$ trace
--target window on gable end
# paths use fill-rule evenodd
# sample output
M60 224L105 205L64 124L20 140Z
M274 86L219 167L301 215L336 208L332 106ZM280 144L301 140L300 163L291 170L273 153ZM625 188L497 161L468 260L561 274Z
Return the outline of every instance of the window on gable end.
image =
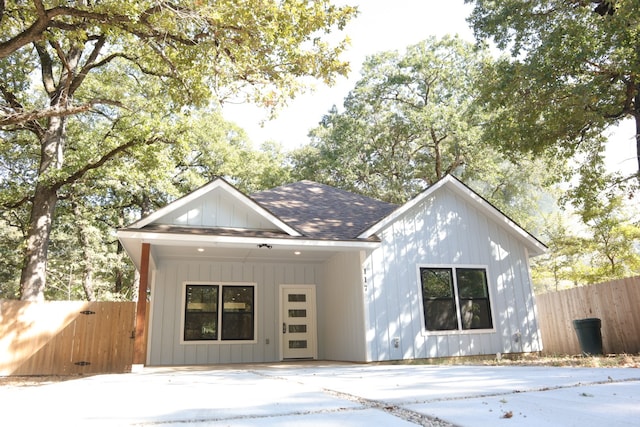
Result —
M438 267L420 267L420 274L425 326L427 331L452 331L482 329L492 329L493 325L488 288L486 268Z

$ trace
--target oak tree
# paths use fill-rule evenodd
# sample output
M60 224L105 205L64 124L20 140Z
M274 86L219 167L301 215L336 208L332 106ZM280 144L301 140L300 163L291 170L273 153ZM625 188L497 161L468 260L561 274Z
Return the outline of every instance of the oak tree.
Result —
M547 174L537 172L547 169L540 160L521 155L516 164L511 162L482 138L483 126L491 113L476 106L477 86L484 77L482 72L491 59L487 51L452 35L439 39L432 37L403 51L380 52L368 58L364 64L360 79L344 101L344 110L332 108L310 134L311 143L292 154L293 174L298 178L313 179L393 203L402 203L447 174L454 174L485 196L493 203L527 227L531 217L528 213L534 209L546 183Z
M486 71L482 86L485 101L495 114L487 125L486 137L503 148L513 153L528 152L538 154L546 151L565 158L587 155L603 156L603 132L626 119L635 121L636 154L640 168L640 14L640 3L635 0L500 0L496 1L476 0L464 0L474 6L469 20L479 41L492 41L497 48L510 53Z
M175 123L174 113L183 111L186 107L201 108L235 97L275 108L302 89L302 78L313 77L331 83L336 76L346 72L347 64L338 59L345 42L328 43L326 34L342 27L356 12L351 6L336 7L327 0L309 2L305 0L225 0L214 2L191 0L18 1L3 1L0 11L0 140L5 150L28 157L25 182L13 184L0 175L2 185L9 188L0 201L4 209L27 208L30 212L26 234L25 254L20 283L22 300L43 300L46 279L48 246L60 192L88 174L138 147L171 142L163 131ZM88 123L99 128L101 137L96 140L69 137L68 129L78 123Z

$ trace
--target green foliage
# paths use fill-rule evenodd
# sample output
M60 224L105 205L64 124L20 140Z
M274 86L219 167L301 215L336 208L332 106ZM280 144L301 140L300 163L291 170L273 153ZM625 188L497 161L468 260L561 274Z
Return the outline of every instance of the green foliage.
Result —
M479 89L479 105L494 112L486 123L483 137L514 159L523 155L546 156L569 160L575 167L557 175L558 182L571 182L563 200L572 205L582 223L582 236L568 230L580 228L579 219L570 226L553 217L543 230L551 251L548 256L535 261L534 274L544 283L557 287L562 283L583 284L638 274L638 249L637 226L628 215L629 207L620 202L625 197L634 197L638 188L638 174L628 177L607 173L604 162L604 131L628 117L636 121L636 129L640 129L640 57L639 4L636 0L592 1L535 0L526 2L511 0L490 1L466 0L475 6L469 20L479 41L492 40L498 48L511 54L486 67ZM635 139L640 152L640 131Z
M640 4L635 0L619 0L596 5L592 2L553 0L518 1L514 0L487 1L481 0L466 0L475 6L469 19L479 40L491 39L501 49L511 51L511 57L504 57L487 69L480 90L485 104L496 113L487 124L485 137L514 155L524 152L537 154L547 153L564 158L579 156L602 156L602 135L604 130L626 118L633 118L640 124L640 86L637 82L640 74L640 33L639 28ZM602 4L612 5L603 16L602 11ZM640 134L637 138L640 147Z
M24 236L21 232L21 227L12 221L21 219L13 212L3 210L0 214L0 299L15 299L19 297L19 276L16 274L20 271L22 260L22 253L21 249Z
M297 77L312 76L331 83L337 74L345 74L348 65L337 58L345 47L345 41L329 44L323 36L334 30L342 29L355 13L355 9L348 6L338 7L325 0L311 2L296 0L283 2L258 0L205 2L188 0L173 2L110 0L97 2L73 1L61 3L55 2L41 2L6 1L0 25L0 56L12 70L11 74L24 84L39 61L30 45L37 44L51 52L68 53L74 49L86 50L87 56L83 69L91 73L114 60L124 60L131 64L131 74L121 76L120 83L141 72L163 78L163 88L177 105L186 104L207 105L213 94L227 97L241 89L247 97L272 107L284 101L301 89ZM100 56L92 61L88 58L92 51ZM56 72L62 72L62 65L56 65Z
M473 122L479 118L471 109L472 88L485 54L457 38L447 37L441 40L432 38L413 46L409 46L404 54L396 52L383 52L369 57L363 66L362 77L345 100L343 114L333 108L312 133L312 145L324 159L320 167L331 184L373 195L384 200L399 202L406 200L426 185L434 182L446 174L460 170L465 166L473 163L472 145L477 142L477 127Z
M605 279L613 279L637 275L640 270L640 223L635 216L635 223L627 211L623 210L623 198L617 194L607 194L585 207L580 213L592 236L592 243L593 251L591 255L592 273L585 279L589 283L596 283Z
M401 204L448 173L455 174L506 213L526 227L534 222L532 217L549 182L549 174L561 167L550 159L534 159L529 156L520 156L516 162L510 162L489 144L482 141L483 124L490 114L476 106L476 87L483 78L482 71L490 60L486 52L454 36L441 39L430 38L416 45L408 47L405 52L384 52L371 56L364 64L361 78L345 100L343 113L334 106L311 133L312 143L292 153L293 175L295 179L311 179L387 201Z
M41 266L46 264L53 223L69 214L56 215L56 207L89 215L94 206L120 206L110 218L129 214L139 208L144 212L203 181L211 174L238 175L238 184L255 189L267 181L267 161L277 159L277 151L259 155L242 146L242 140L219 134L223 128L198 135L189 125L189 111L203 109L215 114L213 106L230 99L250 100L273 110L303 89L306 78L317 78L331 84L337 75L344 75L349 67L338 58L346 45L346 41L329 42L328 33L341 29L356 13L351 6L336 7L327 0L310 2L303 0L272 1L257 0L204 2L197 0L167 2L110 0L96 2L76 1L4 1L0 17L0 141L3 151L0 167L0 204L4 210L25 210L19 216L26 243L21 284L22 298L38 300L44 295L46 276ZM87 245L103 232L90 220L76 237L63 226L53 231L60 244L51 246L63 259L77 257L71 248L85 247L79 267L90 278L93 253ZM74 263L62 263L60 273L53 262L50 269L61 283ZM107 187L112 193L90 195L96 187ZM252 167L257 174L248 179L246 171ZM246 170L231 173L233 165ZM231 142L229 150L220 141Z
M287 180L288 169L283 166L284 156L279 146L270 143L257 150L250 144L244 132L235 125L224 121L217 112L190 111L186 115L173 117L175 122L155 129L162 142L132 148L106 163L100 168L89 171L80 179L61 188L49 249L47 299L88 299L85 281L87 274L91 273L91 290L97 300L130 300L135 282L134 269L116 239L114 230L137 220L142 216L197 188L218 176L222 176L243 191L251 192L280 185ZM2 211L0 223L0 293L1 297L14 298L18 296L19 271L22 263L20 247L23 243L29 211L21 206ZM72 121L68 131L69 144L92 144L96 150L107 144L119 144L108 140L136 136L135 116L120 121L127 130L116 132L96 121ZM20 171L2 169L7 175L4 183L9 184L21 178ZM91 159L76 160L79 155L72 151L68 164L81 164ZM0 189L0 197L11 198L12 186ZM0 163L8 159L0 152ZM149 131L137 130L143 134Z
M640 224L636 207L626 201L621 193L611 190L609 192L595 195L572 216L557 213L547 216L542 237L549 247L549 253L533 260L532 272L537 291L557 290L569 286L593 284L615 279L640 275Z
M567 223L566 215L557 211L544 216L541 238L548 247L548 253L532 259L532 277L537 292L554 291L560 290L568 285L576 286L582 283L583 278L588 267L585 263L586 260L584 256L590 244L588 237L578 237L571 232L572 227ZM578 220L574 218L576 224Z

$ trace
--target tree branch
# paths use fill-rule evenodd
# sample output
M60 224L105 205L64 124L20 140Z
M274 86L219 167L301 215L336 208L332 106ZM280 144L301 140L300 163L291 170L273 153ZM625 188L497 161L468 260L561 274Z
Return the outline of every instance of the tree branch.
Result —
M9 108L5 107L0 107L0 122L2 116L10 115L12 111L23 111L23 106L14 94L4 84L0 83L0 94L1 92L3 97L7 102ZM42 135L43 131L39 124L36 121L32 121L22 125L25 129L29 130L39 137Z
M97 58L101 50L106 42L106 38L104 35L100 35L97 40L91 53L85 62L85 65L81 69L77 76L73 80L70 86L70 93L74 93L82 83L88 74L90 70L94 68L94 62Z
M53 76L53 69L52 60L45 47L41 42L35 42L34 45L40 59L42 71L41 70L42 76L43 85L48 95L51 96L55 91L55 82Z
M10 204L1 205L7 210L9 210L14 209L19 207L25 203L30 201L32 197L28 195L29 196L25 196L17 201Z
M49 11L45 11L42 2L38 0L34 1L34 3L38 12L38 17L32 25L12 38L4 42L0 43L0 59L8 56L19 49L30 43L41 40L43 32L47 29L52 19L65 13L64 8L55 8Z
M129 28L125 25L120 28L135 35L133 27L136 23L136 21L125 15L100 13L71 7L61 6L47 10L41 0L35 0L34 4L36 8L37 18L28 28L15 36L4 42L0 43L0 59L8 56L23 47L31 43L41 40L46 29L50 27L55 27L69 30L76 29L86 28L88 24L86 20L92 21L97 23L126 24L133 26ZM143 14L146 17L141 22L152 30L152 26L146 18L152 14L154 10L158 11L162 9L162 5L158 5ZM84 20L76 24L67 22L58 22L54 20L58 17L77 18ZM177 41L186 42L192 44L193 41L174 36L171 38ZM151 33L156 37L168 35L155 31Z
M114 158L119 154L132 147L139 145L150 145L161 140L159 137L148 139L143 141L135 139L131 140L124 144L114 148L103 155L95 162L88 163L83 167L63 180L60 181L53 185L54 190L58 190L63 186L77 181L90 171L98 168L105 164L108 161Z
M101 104L112 105L123 108L126 108L121 102L105 99L93 99L82 105L74 106L64 106L66 107L57 106L26 112L17 112L12 114L0 113L0 127L19 124L24 122L37 120L45 118L67 116L82 113L90 110L96 105Z

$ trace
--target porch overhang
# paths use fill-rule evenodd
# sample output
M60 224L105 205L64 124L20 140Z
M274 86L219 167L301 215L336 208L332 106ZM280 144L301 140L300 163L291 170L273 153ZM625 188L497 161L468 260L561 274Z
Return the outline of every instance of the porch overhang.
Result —
M152 257L156 263L160 258L169 257L212 258L226 259L299 260L316 261L326 259L335 253L340 252L367 250L372 250L380 247L380 241L376 239L336 240L312 239L297 237L275 237L267 235L240 236L236 235L173 233L129 229L117 231L117 235L125 250L133 261L137 269L140 267L140 249L143 243L151 244Z

